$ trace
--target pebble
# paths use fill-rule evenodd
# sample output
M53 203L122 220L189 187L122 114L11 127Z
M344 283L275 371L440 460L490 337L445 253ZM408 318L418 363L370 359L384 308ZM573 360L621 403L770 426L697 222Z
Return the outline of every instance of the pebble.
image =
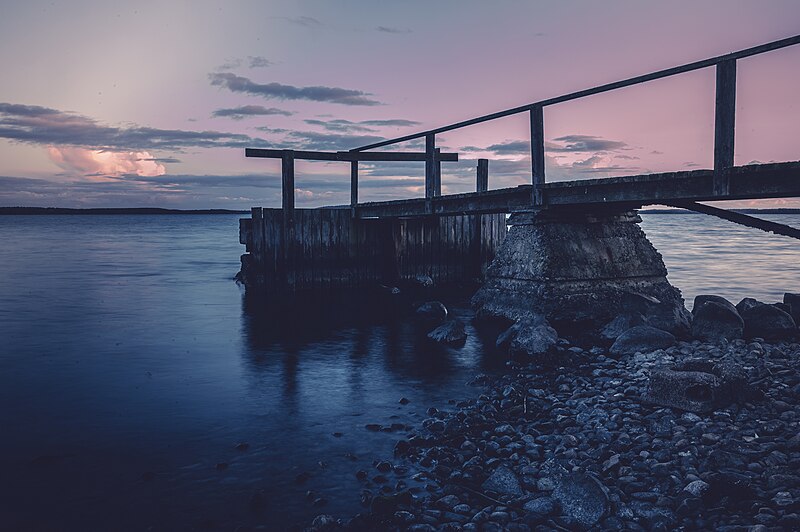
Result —
M481 375L469 383L479 387L471 399L450 403L446 410L430 407L421 426L412 427L395 446L395 460L374 463L386 481L381 494L369 498L385 497L382 521L367 513L361 529L452 530L541 530L586 528L639 530L708 529L734 531L799 528L800 440L798 429L800 398L800 344L734 340L717 344L681 341L651 352L609 357L607 348L578 349L565 342L557 343L566 357L561 368L514 362L500 377ZM701 414L656 406L642 401L651 371L687 358L724 359L743 367L748 385L760 390L761 396ZM355 476L376 492L363 470ZM393 499L398 492L409 496L401 503ZM367 430L382 430L382 425L369 424ZM415 488L407 490L403 479Z

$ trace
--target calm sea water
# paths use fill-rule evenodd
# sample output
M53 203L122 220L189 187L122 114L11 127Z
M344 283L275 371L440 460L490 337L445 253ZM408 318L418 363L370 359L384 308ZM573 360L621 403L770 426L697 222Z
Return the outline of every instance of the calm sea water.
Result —
M264 302L247 297L232 279L239 267L238 216L0 216L0 508L0 529L140 530L225 529L260 524L279 529L303 522L322 512L343 515L358 512L360 487L353 472L371 468L374 459L389 457L398 434L365 431L364 424L418 423L428 406L447 407L447 401L474 395L465 384L475 373L500 371L503 361L473 329L463 349L433 347L406 315L360 308L358 303L324 309L311 304L289 313L264 311ZM779 300L785 290L800 291L800 252L796 241L698 215L646 215L642 226L663 255L673 281L689 301L698 293L716 293L735 301L748 295L767 301ZM309 489L329 502L316 508L305 497ZM800 216L767 216L798 227ZM263 508L253 508L251 498L262 492ZM306 471L311 477L301 484L295 478ZM242 441L250 446L244 451L235 448Z

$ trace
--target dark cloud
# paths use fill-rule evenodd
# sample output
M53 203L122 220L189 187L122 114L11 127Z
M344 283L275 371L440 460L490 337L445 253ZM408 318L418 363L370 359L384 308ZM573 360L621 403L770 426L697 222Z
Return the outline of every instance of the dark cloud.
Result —
M523 140L513 140L495 144L494 144L484 148L473 146L465 146L460 148L461 151L470 152L491 152L497 155L530 155L530 142Z
M420 125L420 122L402 119L386 119L384 120L368 120L359 122L359 124L370 126L383 127L408 127L413 126Z
M373 132L376 130L373 129L348 120L340 119L331 120L327 121L315 119L307 119L303 121L310 125L320 126L329 131L343 131L366 132Z
M274 63L261 56L248 56L248 64L250 68L261 68L270 66L274 64Z
M224 108L215 110L211 115L215 117L227 117L236 120L240 120L246 117L255 116L280 115L285 116L290 116L295 113L288 111L272 107L268 108L260 105L246 105L233 108Z
M241 66L242 60L237 58L237 59L226 60L226 62L216 68L219 70L232 70L237 68Z
M324 120L314 119L308 119L304 121L310 125L314 125L322 127L327 130L332 131L372 132L377 131L372 127L405 127L419 124L419 122L401 119L370 120L355 122L343 119Z
M264 144L247 135L210 131L193 131L162 129L138 126L116 127L101 124L92 118L45 107L4 103L0 103L0 138L32 144L78 146L100 149L135 151L153 149L157 150L172 149L223 147L240 148Z
M630 149L628 145L624 142L605 139L601 137L589 135L568 135L553 139L554 143L547 143L546 150L554 152L603 152Z
M181 163L181 160L173 157L164 157L160 158L140 158L136 160L143 161L149 161L161 163Z
M383 26L379 26L375 29L380 32L395 34L404 34L411 33L411 30L406 28L400 28Z
M274 98L288 100L305 100L334 103L353 106L367 106L382 105L379 101L367 97L371 94L361 91L336 87L317 86L301 87L276 83L261 84L244 77L229 73L217 72L208 75L212 85L224 87L233 92L245 93L266 98Z
M378 142L385 140L385 137L373 135L355 135L332 133L323 133L307 131L292 131L288 133L285 141L291 144L297 149L339 151L351 149L360 146Z
M317 19L312 17L306 16L299 16L297 17L277 17L288 21L293 24L306 27L315 27L322 26L322 23Z

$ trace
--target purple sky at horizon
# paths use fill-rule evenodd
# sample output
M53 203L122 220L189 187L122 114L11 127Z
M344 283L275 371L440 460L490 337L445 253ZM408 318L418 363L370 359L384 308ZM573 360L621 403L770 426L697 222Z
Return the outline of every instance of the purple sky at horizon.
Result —
M65 4L33 1L5 6L0 21L0 67L5 74L0 90L0 206L227 208L280 205L280 161L244 158L244 146L336 151L412 133L558 95L800 34L800 3L795 1L563 2L408 2L400 3L300 1L238 2L136 2L76 0ZM711 167L713 146L714 70L702 70L549 107L545 111L548 181ZM736 163L800 160L800 104L800 45L738 61ZM490 189L530 182L527 113L440 135L436 140L443 149L459 152L460 162L443 164L443 193L473 191L475 158L490 158ZM349 164L300 162L297 166L298 207L349 202ZM361 200L397 199L422 196L422 163L362 165ZM752 202L752 206L800 206L800 199ZM421 149L417 142L396 149Z

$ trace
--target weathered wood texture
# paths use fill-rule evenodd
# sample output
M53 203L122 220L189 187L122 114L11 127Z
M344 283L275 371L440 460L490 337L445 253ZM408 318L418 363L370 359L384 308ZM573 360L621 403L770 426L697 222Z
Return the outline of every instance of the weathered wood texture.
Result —
M710 201L725 199L751 199L800 197L800 161L731 167L726 170L728 193L723 197L716 195L714 187L715 172L709 169L666 173L546 183L540 185L544 206L552 207L624 204L630 208L679 200ZM514 188L496 189L485 192L447 195L426 200L419 199L390 201L358 204L355 216L364 218L401 216L406 217L434 214L443 215L474 213L508 212L529 209L531 205L532 185L522 185Z
M404 279L427 275L440 285L481 278L506 234L506 214L442 216L407 219L360 220L352 218L349 209L295 209L292 228L287 227L282 210L253 208L251 218L240 220L240 238L249 253L242 256L242 274L246 285L278 292L289 292L358 286L379 283L389 284Z

